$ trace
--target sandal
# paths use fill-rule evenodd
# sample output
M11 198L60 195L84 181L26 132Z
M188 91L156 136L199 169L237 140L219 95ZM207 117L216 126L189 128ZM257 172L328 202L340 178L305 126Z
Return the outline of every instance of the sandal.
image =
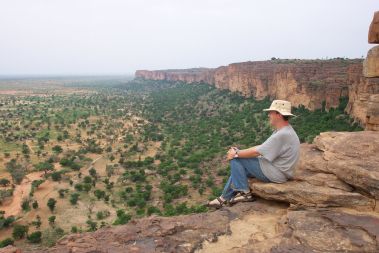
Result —
M213 200L208 202L207 205L209 207L221 208L221 207L226 205L227 203L228 205L228 200L223 200L219 197L217 197L217 198Z
M256 198L251 191L247 193L246 193L242 191L238 191L235 196L234 195L230 201L230 204L234 204L240 202L251 202L257 200Z

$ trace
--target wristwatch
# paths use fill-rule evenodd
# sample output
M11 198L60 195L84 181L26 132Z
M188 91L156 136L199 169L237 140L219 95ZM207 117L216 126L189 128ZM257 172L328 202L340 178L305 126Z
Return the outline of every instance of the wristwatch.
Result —
M241 151L237 148L232 148L236 151L235 152L234 158L238 158L239 156L239 151Z

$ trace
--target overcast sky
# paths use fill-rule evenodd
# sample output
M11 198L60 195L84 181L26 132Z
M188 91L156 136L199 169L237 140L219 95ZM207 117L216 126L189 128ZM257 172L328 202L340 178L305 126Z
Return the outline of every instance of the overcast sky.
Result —
M20 0L0 0L0 75L35 74L131 74L137 69L157 69L203 67L215 67L235 62L259 60L264 60L272 57L287 58L313 58L340 57L359 58L367 53L368 49L374 45L367 44L367 33L374 11L379 9L379 0L187 0Z

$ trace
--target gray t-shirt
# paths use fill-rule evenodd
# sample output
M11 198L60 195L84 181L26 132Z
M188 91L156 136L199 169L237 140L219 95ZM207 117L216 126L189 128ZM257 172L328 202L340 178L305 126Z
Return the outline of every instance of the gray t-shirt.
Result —
M272 182L281 183L285 182L293 176L293 171L299 159L300 151L300 141L296 133L290 124L289 125L274 131L270 137L263 143L255 148L261 154L258 158L263 174Z

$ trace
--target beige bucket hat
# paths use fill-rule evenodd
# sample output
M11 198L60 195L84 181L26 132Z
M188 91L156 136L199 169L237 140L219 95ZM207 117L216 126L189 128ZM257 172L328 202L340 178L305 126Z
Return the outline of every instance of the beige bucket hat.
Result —
M272 104L271 104L270 108L266 109L263 109L263 111L276 111L283 115L288 116L295 116L296 118L296 115L292 114L291 111L291 102L283 100L273 100Z

